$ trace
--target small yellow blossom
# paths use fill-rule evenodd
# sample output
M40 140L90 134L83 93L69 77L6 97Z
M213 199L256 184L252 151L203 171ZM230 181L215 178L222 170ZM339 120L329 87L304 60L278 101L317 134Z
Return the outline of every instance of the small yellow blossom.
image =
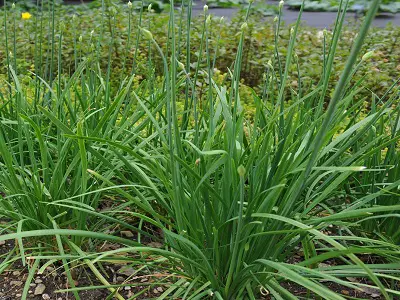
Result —
M21 14L21 16L23 20L27 20L31 18L32 16L29 12L25 12Z

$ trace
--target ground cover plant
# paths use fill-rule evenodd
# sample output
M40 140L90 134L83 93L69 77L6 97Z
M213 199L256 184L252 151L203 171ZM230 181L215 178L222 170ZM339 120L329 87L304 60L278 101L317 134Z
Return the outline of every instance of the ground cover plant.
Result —
M114 45L110 54L108 47L100 47L98 55L102 58L99 62L102 72L107 72L108 55L111 55L112 66L110 79L113 87L118 86L119 77L129 76L131 71L133 57L136 57L136 66L140 68L139 75L145 79L147 75L147 48L143 39L139 41L139 49L135 56L137 25L140 17L133 4L131 18L127 15L128 7L123 5L114 6L116 13L114 17L119 29L111 32L108 25L101 31L102 11L100 2L100 8L68 6L56 7L55 18L63 22L68 30L64 30L61 56L62 60L61 69L63 73L69 76L74 72L77 63L75 58L86 57L92 52L91 46L97 42L101 33L103 45L109 45L113 33ZM361 51L365 53L374 50L374 54L370 59L370 64L361 64L359 72L355 73L352 82L364 78L365 90L360 91L359 96L369 97L370 89L379 96L383 95L400 68L400 50L397 46L400 36L400 31L398 27L389 26L385 29L371 28ZM249 30L245 37L246 46L243 50L243 61L241 66L243 98L244 103L252 102L246 87L254 88L258 93L262 88L263 82L262 78L269 60L274 54L275 45L269 41L273 39L275 25L272 18L268 23L253 14L248 21ZM51 15L46 7L43 13L36 10L30 10L32 17L27 20L20 20L17 25L21 29L16 31L17 48L16 46L17 74L26 74L26 70L38 72L38 64L31 64L35 59L35 45L41 44L42 61L51 61L52 38L46 34L33 35L34 32L52 32ZM331 38L333 28L329 28L325 31L301 26L298 31L298 37L302 42L298 44L296 50L302 69L301 81L304 87L313 88L319 80L322 69L323 38L325 33L327 39ZM210 29L208 39L211 53L216 55L218 62L215 76L224 76L234 60L238 41L237 32L243 22L244 15L239 15L229 22L224 21ZM357 34L353 29L344 27L337 47L334 68L329 84L329 95L333 90L334 86L342 71L351 46ZM152 23L151 27L152 33L163 50L167 49L168 16L162 14L148 13L146 8L141 16L143 24ZM199 62L196 52L200 48L201 34L191 35L191 64L201 63L206 68L204 56ZM284 26L280 33L281 40L277 49L282 56L286 53L289 29ZM15 10L9 11L7 28L12 31L14 17L18 20L25 9L17 4ZM2 79L7 73L7 53L4 47L0 47L0 54ZM192 31L201 32L204 20L197 18L192 21ZM294 86L298 83L296 72L290 72L288 82ZM159 75L162 71L160 58L155 56L153 60ZM185 28L186 24L181 22L177 13L175 21ZM179 46L185 50L185 41L181 38ZM5 45L5 35L0 35L0 42ZM10 46L14 38L12 33L9 37ZM182 60L185 61L185 51L181 51ZM0 13L0 22L4 24L4 19ZM53 64L57 63L57 53L53 60ZM58 53L58 47L55 47L53 52ZM38 17L42 22L35 22ZM288 94L287 101L292 96ZM131 33L129 39L127 32ZM218 23L216 18L214 24Z
M133 5L127 3L127 27L120 27L118 4L103 2L95 17L99 19L98 33L82 35L51 6L36 15L21 15L36 24L26 37L32 41L32 51L21 51L18 31L26 31L24 20L8 17L16 12L6 6L4 18L5 71L1 88L0 175L2 230L0 241L15 240L15 249L1 257L0 271L7 271L19 260L30 270L20 296L27 299L35 274L51 264L65 272L68 282L65 288L78 300L82 290L109 290L108 298L124 299L124 288L142 286L126 298L149 297L153 288L162 286L158 299L296 299L302 297L289 287L294 284L305 290L305 298L342 299L352 297L340 292L345 288L355 291L372 290L376 296L391 300L399 296L399 242L398 221L400 109L398 79L389 75L384 93L365 92L363 71L371 67L374 51L362 51L368 28L379 7L379 1L373 1L340 73L335 69L339 46L343 39L343 24L348 2L343 0L332 33L322 32L319 75L313 85L307 85L308 68L302 69L299 23L285 29L277 16L270 39L274 51L267 57L259 87L243 89L242 65L245 61L252 2L236 30L236 51L232 62L221 74L219 66L223 40L211 44L211 33L225 25L209 15L206 5L201 22L195 27L191 17L191 2L159 19L148 13L153 7L142 7L136 22L132 21ZM115 282L107 275L106 266L123 264L132 270L124 282ZM98 281L93 287L76 285L81 272L90 272ZM158 22L166 22L169 26L163 37L156 35ZM126 43L118 50L120 35L126 36ZM66 37L72 33L72 47L66 45ZM90 50L82 52L83 39ZM152 278L147 284L140 281L143 277ZM20 66L28 61L32 67Z

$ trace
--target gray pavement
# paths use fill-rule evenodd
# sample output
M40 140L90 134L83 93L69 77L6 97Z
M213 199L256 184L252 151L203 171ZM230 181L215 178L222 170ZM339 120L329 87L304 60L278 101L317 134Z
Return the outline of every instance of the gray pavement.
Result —
M313 27L320 28L328 28L332 26L335 20L336 16L336 12L303 12L301 20L303 24ZM373 26L378 27L384 27L391 22L393 25L400 26L400 13L396 14L383 14L379 15L375 18L373 22ZM209 13L210 13L216 16L223 16L229 20L235 13L239 12L239 8L209 8ZM289 9L286 7L284 7L283 12L283 21L287 24L291 24L296 22L298 15L298 11ZM355 24L357 26L358 23L354 13L347 13L346 21L350 24ZM195 7L194 5L193 14L196 15L201 15L203 12L203 4L198 3ZM278 1L267 1L267 3L274 5L278 5ZM267 20L272 18L268 17L267 16Z

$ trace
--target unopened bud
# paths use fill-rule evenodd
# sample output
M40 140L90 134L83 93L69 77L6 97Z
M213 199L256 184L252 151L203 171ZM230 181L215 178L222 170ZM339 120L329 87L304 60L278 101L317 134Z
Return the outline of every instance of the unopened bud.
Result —
M241 26L241 31L244 31L248 29L248 25L247 22L244 22Z
M220 19L220 20L221 25L224 21L224 19L223 15Z
M130 0L127 5L129 7L127 8L132 8L132 2Z
M181 62L178 61L178 65L181 70L185 70L185 65Z
M152 11L152 4L153 3L149 4L147 9L149 13L150 12Z
M196 158L195 165L199 165L200 161L200 158L198 158L197 160Z
M109 10L110 14L113 16L114 16L118 13L117 12L115 7L111 7Z
M275 22L273 23L277 23L278 21L278 16L275 16L273 21Z
M374 56L374 51L372 51L374 50L370 51L366 53L362 56L362 61L365 61L369 59Z
M94 31L93 29L90 33L91 38L92 37L94 33Z
M15 9L16 6L14 2L12 5L12 9Z
M238 173L240 177L244 177L246 173L246 170L244 166L242 165L240 165L237 170Z
M328 32L326 28L324 28L323 33L323 34L326 38L327 35L327 31Z
M82 42L83 40L83 38L81 34L78 39L79 42Z
M206 24L208 27L211 23L211 15L208 15L207 19L206 20Z
M144 36L146 38L150 40L154 39L153 38L153 35L152 34L149 30L142 28L140 28L142 33Z
M279 8L281 9L283 7L284 3L284 1L282 0L279 2Z
M290 31L291 36L294 32L294 30L293 26L290 30Z
M206 14L208 11L208 5L204 5L203 9Z

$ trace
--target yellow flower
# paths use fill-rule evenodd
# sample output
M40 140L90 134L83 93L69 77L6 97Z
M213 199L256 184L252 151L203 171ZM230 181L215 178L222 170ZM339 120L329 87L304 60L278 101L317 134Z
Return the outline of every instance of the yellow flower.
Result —
M21 14L21 16L23 20L27 20L31 18L32 16L29 12L25 12Z

